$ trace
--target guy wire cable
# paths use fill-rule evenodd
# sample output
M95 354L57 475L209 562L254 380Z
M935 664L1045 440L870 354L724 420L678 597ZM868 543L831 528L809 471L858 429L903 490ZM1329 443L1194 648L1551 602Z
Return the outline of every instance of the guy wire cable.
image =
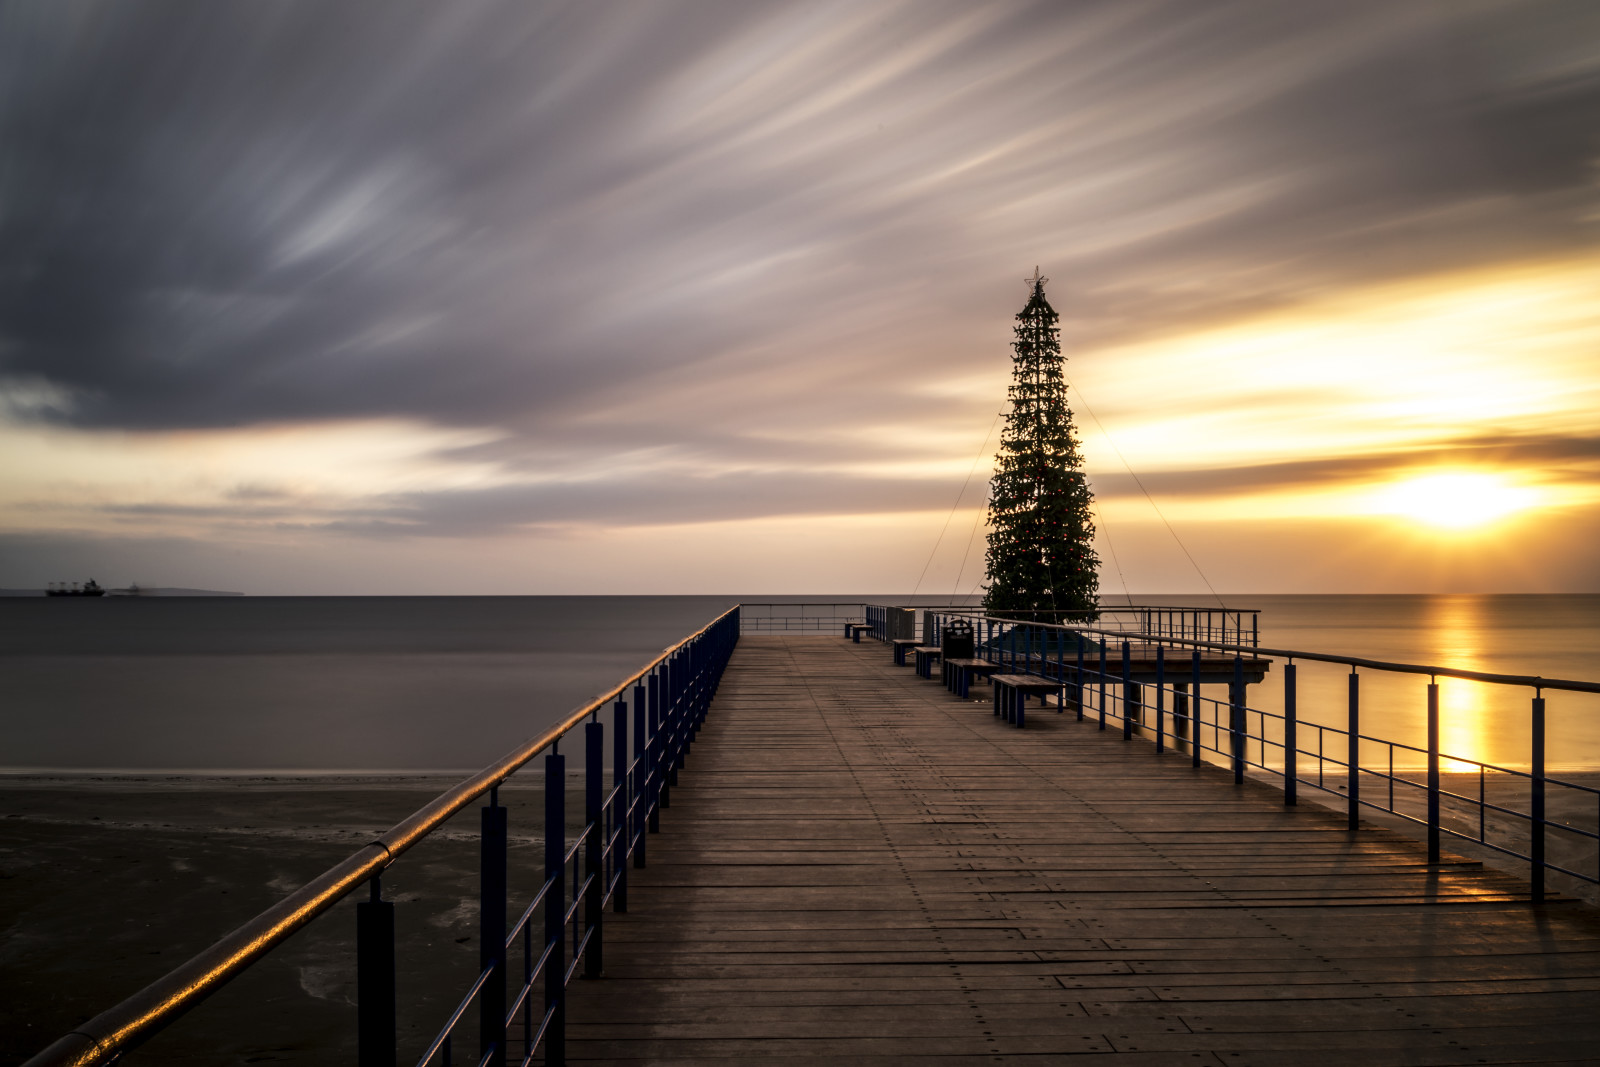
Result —
M1081 389L1073 385L1063 371L1063 379L1069 387L1076 390L1085 410L1095 422L1097 426L1166 528L1196 571L1218 604L1225 609L1226 605L1185 545L1128 462L1090 406ZM1109 535L1106 543L1110 546Z
M946 531L955 512L959 507L960 502L993 433L995 427L1004 413L997 413L977 453L966 477L949 512L911 595L913 601L917 594ZM962 562L964 568L964 557Z

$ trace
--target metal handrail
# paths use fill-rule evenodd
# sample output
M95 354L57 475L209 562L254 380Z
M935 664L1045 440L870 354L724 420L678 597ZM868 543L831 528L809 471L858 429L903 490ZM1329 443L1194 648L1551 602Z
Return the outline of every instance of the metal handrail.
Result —
M106 1062L138 1045L191 1009L284 940L321 915L457 813L495 787L574 728L619 697L679 651L706 634L739 608L735 606L668 648L622 682L573 711L561 723L544 731L420 808L374 840L154 982L69 1032L27 1061L22 1067L85 1067Z
M1113 636L1119 639L1135 638L1146 639L1155 644L1181 645L1247 655L1256 658L1267 656L1332 663L1401 673L1461 679L1566 691L1600 693L1600 683L1566 679L1553 679L1534 676L1500 674L1440 666L1382 661L1359 657L1248 645L1236 645L1156 634L1135 633L1077 625L1012 620L972 613L953 611L945 614L973 615L1012 625L1019 625Z
M1285 805L1295 805L1299 785L1337 795L1323 780L1324 765L1343 768L1347 785L1340 785L1350 829L1356 830L1361 809L1375 809L1426 829L1429 863L1440 862L1442 838L1461 840L1530 864L1532 901L1546 899L1546 872L1555 872L1592 885L1600 885L1600 872L1584 874L1550 858L1546 830L1600 843L1600 830L1548 818L1549 789L1558 788L1600 799L1600 789L1547 774L1546 690L1600 694L1600 682L1505 674L1177 637L1160 633L1131 633L1083 625L1008 620L971 612L948 612L933 616L936 634L953 619L972 621L985 632L983 656L1015 671L1060 680L1063 708L1070 698L1080 720L1097 687L1099 727L1105 730L1108 717L1122 720L1124 740L1147 731L1143 712L1149 708L1130 669L1133 641L1148 641L1155 649L1155 751L1165 751L1165 686L1173 686L1172 741L1189 745L1193 765L1199 768L1205 751L1232 765L1236 783L1252 768L1283 779ZM1442 747L1438 679L1443 677L1535 690L1530 711L1530 769L1525 772L1451 754ZM1428 677L1427 747L1368 734L1359 728L1359 670ZM1298 719L1295 658L1351 668L1346 728ZM1283 713L1247 706L1245 662L1257 676L1267 658L1285 658ZM1233 666L1227 701L1201 698L1201 649L1229 654ZM1485 775L1491 772L1525 779L1530 785L1526 811L1490 802L1485 795ZM1486 829L1489 810L1527 822L1531 839L1526 846L1492 841ZM1447 788L1441 777L1446 762L1477 767L1479 796L1474 798ZM1455 828L1444 806L1456 800L1477 812L1477 834ZM1426 783L1397 774L1395 752L1424 756ZM1387 769L1365 765L1359 752L1363 742L1384 746L1388 754ZM1107 659L1111 640L1068 642L1066 634L1098 634L1120 643L1120 664ZM1396 802L1396 789L1426 801L1426 817L1411 814ZM1374 800L1359 787L1364 778L1386 783L1388 795ZM1165 649L1188 645L1192 674L1179 657L1163 663ZM1024 714L1019 706L1001 709L997 694L996 713L1021 726ZM1296 738L1299 727L1316 731L1316 750L1304 748ZM1316 761L1315 779L1301 777L1297 764L1302 756ZM1344 739L1344 758L1325 750L1326 736ZM1282 739L1269 735L1268 720L1282 724ZM1282 753L1282 769L1269 763L1268 749ZM1142 657L1140 685L1148 683L1148 659ZM1050 630L1063 632L1056 641L1045 637ZM1258 734L1250 729L1252 715L1260 724ZM1077 645L1070 660L1066 654L1069 643ZM1093 661L1083 655L1093 645ZM964 675L957 690L965 695Z

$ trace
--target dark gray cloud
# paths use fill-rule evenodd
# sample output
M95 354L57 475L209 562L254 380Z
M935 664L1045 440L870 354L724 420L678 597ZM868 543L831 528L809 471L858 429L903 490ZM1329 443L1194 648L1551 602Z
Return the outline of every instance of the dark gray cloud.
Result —
M1112 340L1279 304L1350 281L1564 250L1591 240L1600 89L1600 9L1590 4L848 4L777 7L729 3L512 5L48 3L0 8L0 372L37 417L91 428L194 428L389 416L503 429L503 459L547 464L552 449L669 448L724 463L801 440L823 458L839 430L933 404L909 388L922 378L1002 360L1018 273L1043 260L1076 343ZM994 401L965 397L949 414Z

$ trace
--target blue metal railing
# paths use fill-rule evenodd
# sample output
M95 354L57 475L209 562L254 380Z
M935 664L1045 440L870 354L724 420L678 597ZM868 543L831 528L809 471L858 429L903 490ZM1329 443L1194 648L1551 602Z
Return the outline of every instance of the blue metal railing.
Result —
M458 1029L476 1013L477 1050L471 1062L490 1067L531 1063L537 1054L550 1066L565 1060L565 997L567 985L580 971L593 977L601 973L604 909L626 912L628 869L645 866L647 835L659 829L659 818L740 634L740 611L737 606L673 646L619 685L423 807L366 846L164 977L66 1035L27 1062L26 1067L109 1064L163 1029L326 910L366 884L370 899L358 903L356 961L359 1064L393 1066L397 1056L394 902L382 899L381 875L407 850L486 793L489 802L481 809L480 969L457 1006L415 1063L453 1066ZM507 928L507 810L499 802L499 785L544 752L544 879L516 922ZM566 757L558 747L582 724L584 823L570 842L566 838ZM614 715L610 788L605 785L605 727L600 717L609 705ZM511 959L520 944L522 957L515 991L510 988Z
M1177 635L1165 624L1150 632L1007 620L958 610L934 616L935 633L952 618L963 618L977 629L976 654L1004 670L1060 680L1062 702L1075 708L1079 721L1092 712L1101 730L1120 722L1125 737L1148 736L1158 752L1186 749L1195 767L1207 759L1231 768L1238 782L1250 771L1280 780L1285 804L1296 804L1301 787L1339 798L1353 830L1363 810L1378 810L1420 828L1426 836L1430 863L1439 863L1442 838L1467 842L1528 864L1533 900L1544 900L1551 872L1600 886L1600 855L1586 868L1551 857L1550 839L1564 839L1578 857L1600 845L1600 788L1548 774L1546 691L1600 694L1600 683L1500 674L1257 646L1252 625L1249 643L1209 641ZM1527 769L1498 765L1441 748L1440 677L1529 690ZM1367 733L1362 726L1361 672L1428 676L1425 694L1426 744L1412 744ZM1308 721L1301 715L1296 660L1348 666L1343 727ZM1283 660L1282 711L1249 707L1249 684L1263 676L1270 660ZM1554 790L1570 791L1574 808L1595 812L1595 826L1549 818L1549 800ZM1446 787L1443 766L1467 767L1464 779L1477 781L1475 793ZM1525 834L1490 833L1490 814L1503 816L1526 828ZM1489 783L1526 796L1525 806L1490 800ZM1206 684L1226 686L1225 700L1203 695ZM1145 688L1154 685L1154 706Z

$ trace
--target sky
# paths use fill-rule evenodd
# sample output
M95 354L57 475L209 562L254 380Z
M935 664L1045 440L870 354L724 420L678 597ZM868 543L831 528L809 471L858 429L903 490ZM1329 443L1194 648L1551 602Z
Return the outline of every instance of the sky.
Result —
M968 596L981 589L986 489L1010 372L1011 329L1036 265L1048 279L1096 510L1103 593L1600 592L1600 4L1577 3L875 3L189 3L16 1L0 6L0 587L80 580L279 593L858 593Z

